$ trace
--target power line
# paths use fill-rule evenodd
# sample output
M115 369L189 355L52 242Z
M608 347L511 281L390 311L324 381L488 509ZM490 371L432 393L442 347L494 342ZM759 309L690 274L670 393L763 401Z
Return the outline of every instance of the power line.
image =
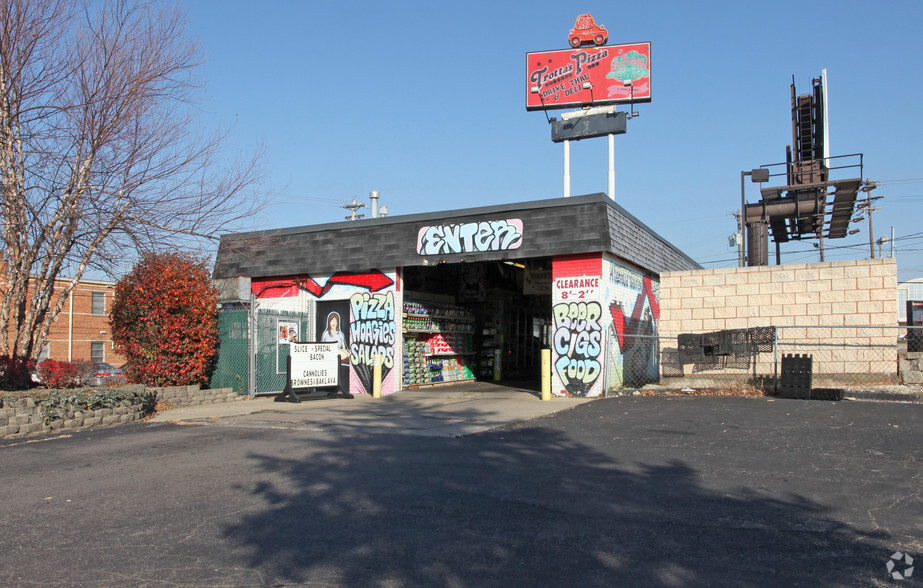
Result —
M900 179L886 180L882 180L877 183L881 184L891 184L898 183L902 184L923 182L923 178L909 178L907 179Z
M709 257L716 257L720 255L726 255L726 252L709 256L704 256L697 258L697 262L701 264L711 264L724 263L734 261L739 261L738 257L713 260ZM825 246L825 252L848 250L849 249L864 249L868 246L863 243L861 244L854 244L834 246ZM812 256L818 254L818 249L807 250L781 251L786 256L793 256L807 255ZM919 240L923 239L923 232L900 237L895 237L894 242L901 241ZM923 249L913 249L901 248L899 252L906 253L923 251Z
M315 202L330 203L330 205L340 206L344 199L338 199L324 198L297 194L283 193L255 190L247 190L247 192L260 195L270 196L271 201L285 203L298 203L306 200Z
M917 239L923 238L923 232L919 232L917 233L913 233L909 235L899 236L901 237L895 237L894 241Z

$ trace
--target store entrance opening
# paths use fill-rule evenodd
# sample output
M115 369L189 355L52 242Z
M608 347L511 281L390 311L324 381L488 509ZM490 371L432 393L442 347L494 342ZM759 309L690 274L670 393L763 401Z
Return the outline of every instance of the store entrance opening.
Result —
M550 343L551 315L551 259L531 259L514 262L488 262L445 264L427 267L405 267L403 272L404 292L404 388L422 387L463 380L497 381L504 384L536 390L540 388L541 349Z

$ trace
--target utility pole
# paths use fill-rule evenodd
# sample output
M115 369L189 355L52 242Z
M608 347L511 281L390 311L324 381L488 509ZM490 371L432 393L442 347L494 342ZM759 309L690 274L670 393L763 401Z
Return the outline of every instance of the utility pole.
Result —
M877 239L878 249L879 258L883 258L883 248L884 244L889 243L890 245L890 253L889 258L894 258L894 225L891 228L890 238L888 235L883 235Z
M742 215L740 210L733 213L737 222L737 229L736 242L738 250L738 266L743 268L746 264L745 261L743 245L743 232L744 232L742 220Z
M868 216L869 226L869 233L870 253L871 259L876 259L874 245L875 241L874 237L872 213L880 208L871 206L872 201L881 198L879 197L871 197L871 191L878 187L879 183L873 180L866 179L865 184L861 189L862 191L866 193L866 201L858 205L857 208L865 208Z
M879 209L874 207L869 206L867 210L868 214L869 225L870 247L871 259L875 259L874 241L873 222L872 216L872 212Z
M357 211L361 208L365 208L367 206L363 203L358 202L354 196L351 202L340 207L351 211L351 215L344 217L348 220L356 220L364 218L364 215L357 215Z

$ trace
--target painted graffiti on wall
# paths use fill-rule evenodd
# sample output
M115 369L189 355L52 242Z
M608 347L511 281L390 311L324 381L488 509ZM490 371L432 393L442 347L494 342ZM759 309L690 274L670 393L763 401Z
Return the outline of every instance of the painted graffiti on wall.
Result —
M378 292L394 285L394 279L377 269L370 272L339 272L335 273L324 280L305 275L280 278L254 278L251 283L252 291L259 299L274 298L297 297L299 291L305 292L316 298L323 298L336 286L350 287L367 290L371 292Z
M602 306L597 302L562 302L553 306L554 332L553 343L556 356L554 368L566 391L572 395L586 395L600 377L602 369L600 359L603 330L600 321L602 317Z
M425 255L456 254L470 252L503 251L516 249L521 246L523 237L523 224L521 219L499 220L457 224L426 226L419 229L417 240L417 254Z
M637 386L657 379L658 366L656 333L660 312L654 283L650 276L641 276L625 268L613 265L613 269L610 273L610 282L613 286L609 304L609 312L612 322L609 356L608 387Z
M350 327L351 340L349 350L351 363L365 391L370 392L372 388L372 379L376 354L381 356L383 381L394 365L396 329L394 293L389 291L385 293L357 293L350 297L351 322Z
M302 275L252 279L253 292L260 298L262 308L276 307L287 310L308 312L302 309L314 308L318 341L325 326L324 319L331 311L336 311L347 347L344 360L345 377L349 380L348 389L353 393L371 393L375 355L382 355L382 393L387 394L396 391L394 360L397 350L397 323L395 319L395 306L397 277L395 273L386 273L379 270L373 270L366 272L338 272L324 276Z
M630 335L652 335L655 330L655 323L659 318L659 304L653 290L651 278L646 276L642 281L643 287L634 300L630 314L625 313L622 302L616 301L610 303L610 310L619 346L623 351L639 345L639 341Z

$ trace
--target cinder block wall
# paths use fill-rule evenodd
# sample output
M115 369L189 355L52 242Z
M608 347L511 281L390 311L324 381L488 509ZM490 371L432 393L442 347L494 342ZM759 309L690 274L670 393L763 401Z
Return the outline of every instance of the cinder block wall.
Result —
M128 389L135 389L136 397L115 402L112 407L95 409L79 408L69 405L57 409L53 418L47 418L42 410L41 401L28 396L0 399L0 439L58 432L71 432L106 426L117 425L140 420L147 416L144 395L153 394L156 401L178 406L185 406L228 402L244 398L231 388L200 389L198 385L161 388L146 388L142 385L129 385Z
M782 328L780 334L780 348L785 340L821 342L833 340L851 340L869 345L869 350L861 355L861 365L857 364L857 357L833 354L815 359L814 373L864 372L884 374L896 372L896 352L889 349L896 339L897 331L878 330L873 333L859 329L823 328L877 325L897 325L897 268L895 259L875 259L826 262L788 265L667 272L660 275L661 311L659 330L661 337L674 337L682 333L698 333L765 326L818 328Z

